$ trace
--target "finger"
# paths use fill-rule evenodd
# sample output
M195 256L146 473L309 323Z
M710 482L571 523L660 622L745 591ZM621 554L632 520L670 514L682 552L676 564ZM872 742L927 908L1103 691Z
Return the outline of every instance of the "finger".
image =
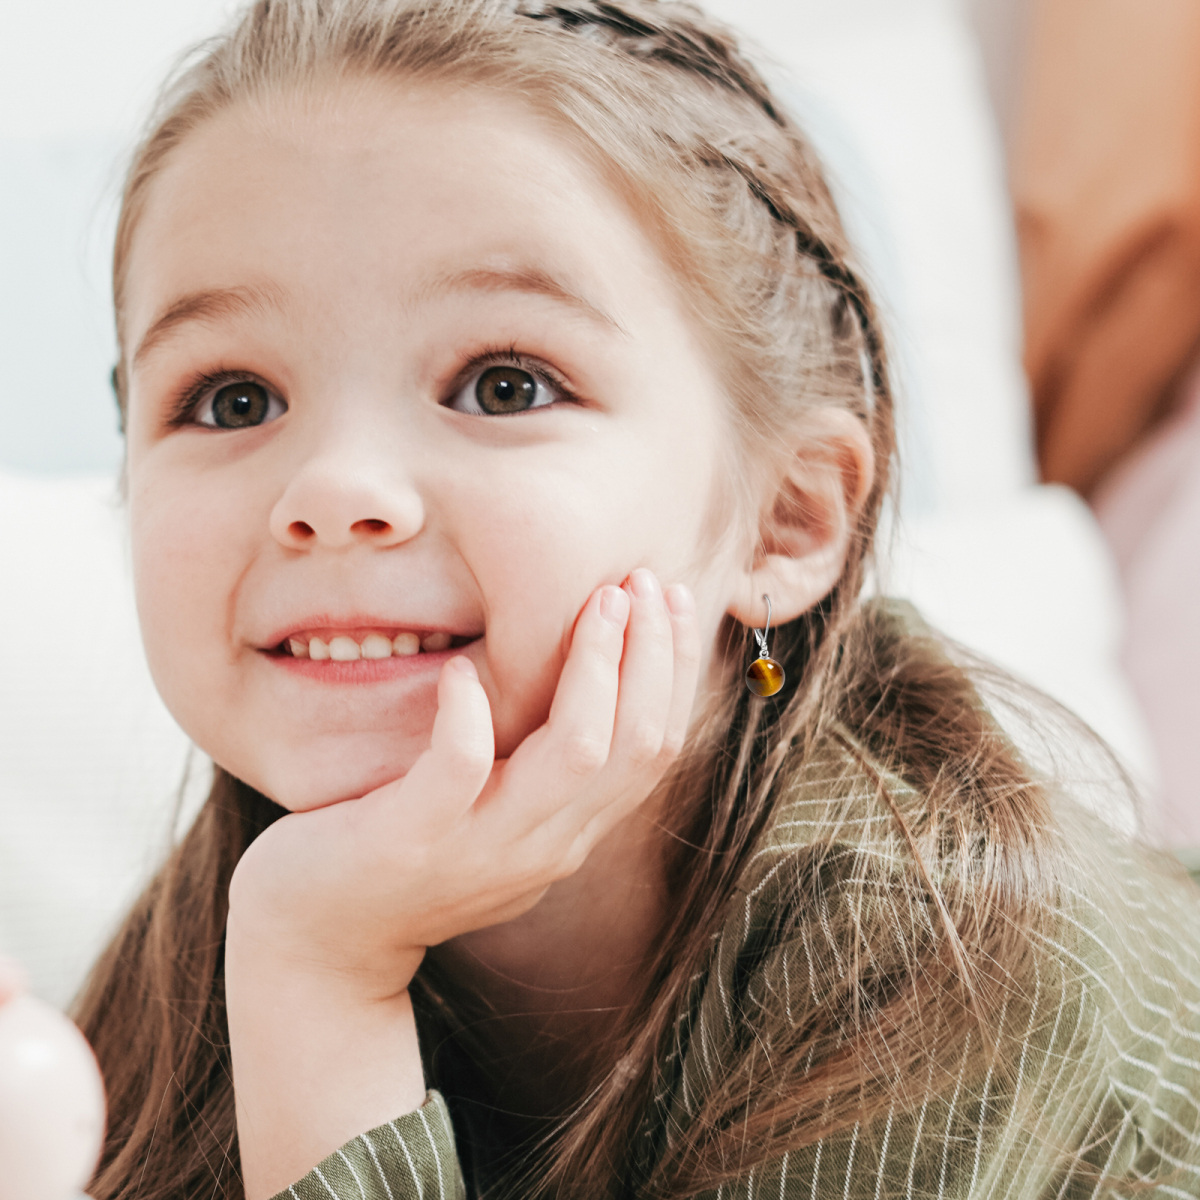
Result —
M673 687L664 736L664 751L672 759L682 750L690 725L698 685L700 665L700 644L694 597L685 585L674 585L665 592L665 600L671 623L674 667L672 681Z
M624 589L609 584L594 591L578 618L546 724L525 739L493 781L499 798L508 797L490 815L519 836L542 824L576 796L605 765L611 749L626 625L630 610L630 600Z
M619 691L620 671L631 605L625 589L610 585L597 589L580 614L547 721L546 754L560 757L560 767L569 775L590 774L607 760L611 745Z
M610 760L617 769L639 775L656 765L661 752L673 690L673 636L671 623L661 587L651 571L640 568L630 576L631 612L621 667L619 694Z
M682 585L674 585L663 594L671 631L673 669L671 674L672 688L665 719L660 751L654 762L648 769L635 773L626 787L611 793L610 803L595 806L572 843L568 858L581 862L595 845L638 804L647 797L682 749L690 725L698 681L700 661L700 646L694 599L689 589Z
M433 726L430 747L419 758L400 783L400 792L413 810L407 817L427 820L452 819L471 807L486 784L494 764L494 733L489 703L474 666L468 658L460 656L451 659L443 668L438 680L438 707Z

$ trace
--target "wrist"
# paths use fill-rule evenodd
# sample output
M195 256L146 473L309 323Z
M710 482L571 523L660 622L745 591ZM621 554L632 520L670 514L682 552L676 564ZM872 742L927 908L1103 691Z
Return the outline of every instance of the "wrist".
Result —
M349 950L344 943L327 945L256 913L252 915L235 906L231 897L225 940L225 970L228 989L231 973L258 991L287 989L301 1002L314 1005L380 1005L404 996L424 957L425 947L389 946L370 951L364 947Z
M353 1137L422 1106L426 1089L411 1001L406 988L385 996L374 995L358 981L319 965L313 968L263 948L257 938L244 939L234 925L226 940L226 996L239 1139L247 1200L262 1200L290 1186Z

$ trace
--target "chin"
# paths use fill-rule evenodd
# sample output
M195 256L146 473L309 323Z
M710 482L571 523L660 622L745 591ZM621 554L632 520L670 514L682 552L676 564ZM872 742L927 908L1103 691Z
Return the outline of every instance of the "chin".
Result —
M240 768L226 767L233 774L282 807L293 812L309 811L345 801L359 798L405 775L418 755L398 755L393 744L387 754L334 754L302 753L289 757L286 762L244 764Z

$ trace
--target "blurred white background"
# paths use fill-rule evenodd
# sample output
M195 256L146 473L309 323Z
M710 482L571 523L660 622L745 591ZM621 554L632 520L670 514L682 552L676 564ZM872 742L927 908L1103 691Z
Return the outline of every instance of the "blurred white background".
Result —
M230 6L215 0L6 0L0 7L0 280L0 357L7 367L0 395L0 466L71 472L107 468L119 461L120 447L105 367L112 365L113 347L106 288L113 206L120 160L168 68L183 48L214 32Z

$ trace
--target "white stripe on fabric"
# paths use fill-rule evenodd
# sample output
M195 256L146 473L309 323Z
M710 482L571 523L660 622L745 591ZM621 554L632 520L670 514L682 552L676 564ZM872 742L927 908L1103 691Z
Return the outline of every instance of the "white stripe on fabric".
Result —
M318 1166L314 1168L314 1171L320 1181L332 1197L336 1200L343 1200L331 1186Z
M424 1190L420 1177L405 1140L394 1121L389 1124L401 1147L418 1193L418 1200L423 1200Z
M417 1111L430 1142L438 1172L439 1192L440 1200L445 1200L446 1195L444 1182L442 1161L431 1129L425 1116L423 1109L418 1109Z
M345 1154L343 1150L339 1149L337 1153L349 1170L357 1186L362 1200L368 1200L365 1190L363 1187L362 1182L352 1164Z
M388 1198L388 1200L394 1200L393 1194L390 1187L374 1146L367 1133L363 1133L361 1137L367 1148L373 1163L383 1185Z

